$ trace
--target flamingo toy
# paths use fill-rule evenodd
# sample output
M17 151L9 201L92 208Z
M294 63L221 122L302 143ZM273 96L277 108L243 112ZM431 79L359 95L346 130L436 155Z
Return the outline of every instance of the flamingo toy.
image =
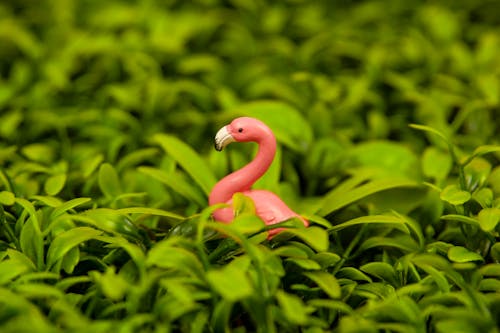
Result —
M232 198L235 193L240 192L253 200L256 211L256 215L262 219L266 225L272 225L296 217L303 221L305 226L309 226L309 222L293 211L274 193L264 190L252 190L251 187L269 168L274 158L276 150L276 139L269 127L259 120L248 117L241 117L235 119L228 125L220 129L215 136L215 149L220 151L232 142L256 142L259 146L258 152L254 160L242 168L226 176L214 186L209 196L209 205L228 203L230 207L218 209L212 214L216 220L225 223L230 223L234 218L234 211L232 207ZM280 232L283 228L269 230L269 238Z

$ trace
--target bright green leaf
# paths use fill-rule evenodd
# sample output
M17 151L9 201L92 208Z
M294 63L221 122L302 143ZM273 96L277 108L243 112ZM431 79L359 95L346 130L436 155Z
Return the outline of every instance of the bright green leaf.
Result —
M471 251L464 247L460 246L453 246L455 247L451 247L448 251L448 257L451 261L459 263L463 263L473 261L484 261L484 259L477 253Z
M86 227L76 227L57 235L50 245L48 250L47 257L47 265L50 269L56 262L69 252L72 248L84 242L97 237L103 232L92 228Z
M471 197L471 195L468 191L461 190L455 185L448 185L447 187L442 190L440 197L443 200L453 205L459 205L463 204L468 201Z
M291 234L301 239L306 242L306 243L317 251L322 252L327 250L329 245L328 233L324 229L314 226L310 226L312 227L297 229L286 229L286 232Z
M480 227L485 231L493 231L496 227L500 221L500 208L485 208L480 211L478 215L478 219Z
M105 163L100 166L98 180L100 189L106 196L110 198L114 198L121 194L122 192L120 181L118 175L116 171L112 165L108 163Z
M309 309L302 301L297 295L290 294L283 291L279 290L276 295L280 309L285 317L288 321L295 324L302 325L306 323L308 318Z
M182 141L173 136L162 134L158 134L153 137L153 141L160 145L165 151L169 155L174 158L177 163L191 176L202 189L207 196L209 194L216 182L215 176L210 169L206 167L206 163L192 148Z
M434 147L428 147L424 152L422 159L422 166L424 174L428 177L434 178L439 181L445 179L451 170L452 166L452 160L450 155Z
M89 198L76 198L66 202L54 209L54 210L51 215L51 218L55 218L72 209L83 204L87 203L92 200Z
M334 298L340 298L341 294L341 289L339 284L336 278L332 275L326 272L318 271L314 272L307 272L301 273L306 276L317 284L329 297Z
M66 174L59 174L51 176L50 176L45 183L44 188L46 193L49 195L53 196L58 194L63 188L66 182L67 177Z
M385 281L393 285L397 285L396 272L392 266L384 262L370 262L360 267L360 270L366 273L376 277Z
M0 194L0 204L4 205L9 206L13 205L15 202L15 196L12 192L6 191L1 191Z
M206 277L212 288L217 292L225 299L232 302L241 300L250 296L255 292L246 271L245 270L241 270L231 265L229 265L221 269L208 271Z
M205 205L207 201L202 192L195 186L186 181L178 175L173 174L169 174L162 170L150 167L143 166L138 168L138 171L147 175L157 180L166 185L173 190L184 197L197 203L198 205L203 206Z
M318 215L325 216L331 213L374 193L394 188L403 187L413 187L418 186L416 182L407 179L393 178L386 178L384 179L377 179L340 194L335 190L329 193L323 198L323 202L318 212Z

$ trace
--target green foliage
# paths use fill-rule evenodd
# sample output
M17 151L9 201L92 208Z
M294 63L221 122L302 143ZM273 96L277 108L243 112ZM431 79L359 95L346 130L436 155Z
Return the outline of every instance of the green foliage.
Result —
M500 150L498 112L500 104L500 53L499 8L495 1L356 1L181 1L67 0L6 2L0 4L0 332L355 332L500 332ZM255 186L273 191L311 223L307 229L297 218L268 227L256 216L254 203L242 194L232 197L238 217L229 225L214 222L206 199L217 179L249 162L256 145L233 144L223 154L212 149L215 131L235 117L245 115L261 119L273 129L278 140L277 156L269 171ZM267 231L279 227L287 230L268 240Z

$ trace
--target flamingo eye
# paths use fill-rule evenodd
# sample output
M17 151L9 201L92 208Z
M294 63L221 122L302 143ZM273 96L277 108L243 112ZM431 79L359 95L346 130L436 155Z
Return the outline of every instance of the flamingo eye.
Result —
M239 128L238 131L240 133L244 132L243 131L243 128Z

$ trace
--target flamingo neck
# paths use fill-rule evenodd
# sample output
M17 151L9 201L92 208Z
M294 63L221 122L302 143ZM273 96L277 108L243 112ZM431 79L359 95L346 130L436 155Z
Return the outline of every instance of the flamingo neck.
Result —
M274 158L276 150L276 141L273 135L263 138L257 142L259 146L256 157L248 164L242 168L226 176L215 185L209 197L209 204L212 205L219 203L226 203L231 200L233 195L238 192L242 192L250 190L252 185L265 173L270 166Z

